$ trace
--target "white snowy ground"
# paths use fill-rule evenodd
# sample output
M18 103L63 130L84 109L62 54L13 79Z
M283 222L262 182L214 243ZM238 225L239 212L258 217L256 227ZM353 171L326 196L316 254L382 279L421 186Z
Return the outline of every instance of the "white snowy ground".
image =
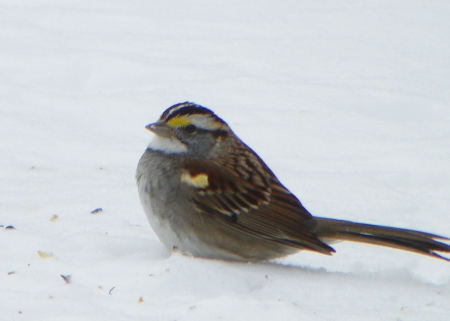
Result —
M237 133L265 159L279 177L315 215L414 228L450 236L450 21L449 1L231 1L122 1L0 0L0 141L0 320L111 320L434 320L450 320L450 263L396 250L345 243L335 244L337 252L332 258L304 252L270 264L241 264L192 258L166 252L149 227L138 200L134 178L135 166L151 135L143 128L172 103L188 100L209 106L228 122ZM72 276L69 285L59 275ZM89 213L100 206L102 213Z

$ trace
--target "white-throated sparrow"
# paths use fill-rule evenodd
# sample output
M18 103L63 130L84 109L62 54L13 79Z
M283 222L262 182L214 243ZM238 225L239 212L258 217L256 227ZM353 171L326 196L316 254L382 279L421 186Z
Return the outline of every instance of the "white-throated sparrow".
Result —
M450 245L436 240L450 240L444 237L419 231L372 225L312 216L295 196L284 187L259 156L237 137L225 122L208 109L194 103L184 102L170 107L163 113L158 121L145 127L156 134L139 161L136 176L141 202L154 231L168 248L174 248L202 257L246 261L268 260L291 254L304 249L326 254L336 252L326 242L335 240L347 240L370 243L412 251L450 261L436 252L450 252Z

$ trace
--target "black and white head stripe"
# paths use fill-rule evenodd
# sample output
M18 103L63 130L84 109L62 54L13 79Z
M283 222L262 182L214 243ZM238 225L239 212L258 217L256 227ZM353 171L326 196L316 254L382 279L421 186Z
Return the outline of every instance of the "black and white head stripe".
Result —
M188 140L193 138L186 138L185 134L189 135L193 133L210 135L211 134L219 141L228 135L231 131L225 122L217 116L209 109L197 104L189 102L182 102L174 105L165 110L159 119L158 124L162 123L166 126L172 129L168 135L167 131L164 135L158 135L157 130L153 130L156 134L148 146L148 150L157 150L166 153L186 153L188 149ZM156 125L151 124L149 130Z
M190 102L186 101L186 102L179 103L171 106L172 107L167 108L161 116L159 120L164 121L170 120L169 119L180 115L193 114L214 114L212 111L200 105Z
M160 121L165 123L172 127L178 127L190 124L194 125L200 129L214 131L227 129L228 125L211 110L200 105L190 102L183 102L170 107L160 116Z

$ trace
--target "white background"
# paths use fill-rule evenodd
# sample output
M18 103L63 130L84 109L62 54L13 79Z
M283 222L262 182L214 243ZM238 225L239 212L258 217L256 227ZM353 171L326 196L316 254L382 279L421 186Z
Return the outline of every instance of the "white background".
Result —
M166 107L186 99L209 107L230 124L236 133L262 156L282 181L316 215L412 228L450 236L450 6L448 1L348 1L207 1L123 1L0 0L0 226L0 286L0 320L109 320L423 320L442 321L450 319L450 263L396 250L346 243L334 244L337 252L333 257L303 252L274 263L245 264L197 259L167 252L151 230L140 206L134 179L135 166L151 135L143 127L156 120ZM66 284L60 275L71 275L71 284ZM89 212L100 206L104 211L95 215ZM38 250L53 257L41 258ZM3 228L13 224L14 230Z

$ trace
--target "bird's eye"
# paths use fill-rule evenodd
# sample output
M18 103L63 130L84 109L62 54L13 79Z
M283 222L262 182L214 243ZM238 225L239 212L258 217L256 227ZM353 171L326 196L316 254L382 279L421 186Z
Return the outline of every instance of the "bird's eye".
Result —
M195 125L190 124L185 127L185 131L188 133L192 133L197 129Z

